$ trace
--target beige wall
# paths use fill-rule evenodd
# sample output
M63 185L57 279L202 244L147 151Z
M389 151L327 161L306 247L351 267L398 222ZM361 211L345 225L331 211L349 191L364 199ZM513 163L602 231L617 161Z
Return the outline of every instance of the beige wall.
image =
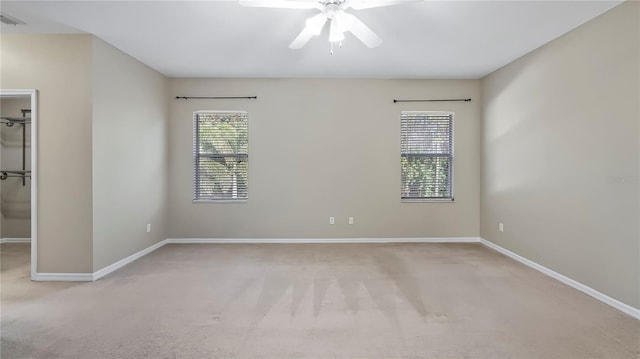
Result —
M30 178L26 178L23 186L23 179L10 177L0 182L0 238L30 238L31 184ZM30 148L31 124L9 126L2 124L0 128L0 168L4 170L22 170L22 159L23 127L26 131L25 168L30 171L31 153ZM21 98L6 98L0 100L0 112L3 117L22 117L21 109L30 109L31 104L29 96Z
M639 99L640 28L638 2L627 2L483 79L484 114L483 119L481 233L482 237L632 306L640 307L639 212ZM499 222L504 223L504 233L497 231Z
M92 142L92 108L92 35L36 35L2 34L0 38L0 89L39 89L38 158L38 268L38 272L62 272L75 273L92 271Z
M168 114L168 80L162 75L99 39L94 37L93 78L93 205L94 221L93 270L98 270L167 238L166 220L167 200L168 140L167 136ZM152 224L152 232L146 233L146 223Z
M168 79L93 36L85 35L8 35L1 36L2 63L0 88L5 89L39 89L38 154L39 185L38 194L38 272L71 273L93 272L124 258L167 237L166 225L167 161ZM146 223L152 223L152 233L146 233Z
M307 79L171 79L171 96L258 96L258 100L172 100L170 131L170 237L262 238L423 237L477 237L479 233L479 130L480 122L479 81ZM193 203L192 115L194 110L245 110L249 112L249 201L245 203ZM400 203L400 112L404 110L434 110L455 112L455 203ZM392 103L393 98L456 98L471 97L475 101L468 103ZM336 225L329 225L328 216L336 216ZM348 216L355 217L355 225L347 225Z

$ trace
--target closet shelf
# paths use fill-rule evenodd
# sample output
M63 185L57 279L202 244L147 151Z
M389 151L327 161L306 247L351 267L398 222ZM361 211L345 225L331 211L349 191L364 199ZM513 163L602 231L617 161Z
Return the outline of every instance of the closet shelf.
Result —
M0 170L0 180L4 180L11 177L26 178L31 178L31 171L29 170Z

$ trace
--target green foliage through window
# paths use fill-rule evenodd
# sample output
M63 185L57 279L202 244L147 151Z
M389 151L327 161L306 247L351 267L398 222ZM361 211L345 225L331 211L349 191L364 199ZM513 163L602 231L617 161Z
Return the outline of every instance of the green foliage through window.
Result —
M401 120L401 198L406 199L452 199L453 125L453 114L425 112L402 112Z
M248 198L248 114L244 112L195 112L194 117L194 200L232 200Z

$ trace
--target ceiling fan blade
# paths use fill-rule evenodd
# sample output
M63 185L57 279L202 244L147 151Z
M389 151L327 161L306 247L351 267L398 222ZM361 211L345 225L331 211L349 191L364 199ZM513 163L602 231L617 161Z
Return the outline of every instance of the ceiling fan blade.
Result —
M305 28L303 30L289 46L292 49L299 49L303 47L312 37L319 34L322 30L328 19L325 13L320 13L308 19L307 19Z
M289 46L289 48L294 49L299 49L305 46L308 41L314 36L312 32L305 28L294 40Z
M367 9L371 8L387 6L396 5L415 2L420 2L425 0L350 0L348 6L356 10Z
M378 47L383 41L368 27L357 18L353 15L349 14L344 14L349 18L350 26L348 29L351 33L366 45L367 47L372 48Z
M315 0L239 0L239 4L246 7L259 7L274 8L297 9L314 9L312 8L322 9L322 6L319 1Z

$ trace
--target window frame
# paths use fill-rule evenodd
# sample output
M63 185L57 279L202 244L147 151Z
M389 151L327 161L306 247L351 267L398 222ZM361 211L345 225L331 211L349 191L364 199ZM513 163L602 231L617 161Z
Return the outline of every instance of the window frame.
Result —
M192 126L193 134L192 140L193 150L192 174L193 176L192 203L247 203L249 199L249 113L245 110L197 110L193 112ZM198 194L199 192L198 180L200 174L198 170L200 158L199 151L199 129L198 116L201 114L245 114L247 121L247 149L246 154L235 153L234 155L224 157L242 157L246 159L247 169L247 198L200 198Z
M455 179L454 173L455 153L455 112L451 111L401 111L400 116L400 160L400 186L401 190L400 197L402 203L423 203L428 202L451 203L455 203L455 185L454 187ZM404 115L418 115L441 116L450 116L451 125L450 126L450 137L451 149L449 157L449 188L450 197L402 197L402 158L406 157L402 150L402 139L403 135L402 128L402 120Z

